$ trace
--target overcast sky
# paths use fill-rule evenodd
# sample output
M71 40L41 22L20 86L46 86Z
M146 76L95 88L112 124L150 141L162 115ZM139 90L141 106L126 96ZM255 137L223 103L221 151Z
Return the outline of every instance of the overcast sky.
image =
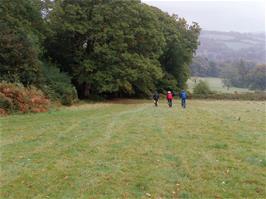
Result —
M228 31L247 32L265 32L266 22L265 15L266 5L266 1L262 0L244 1L239 0L229 1L199 1L201 0L195 1L165 0L142 0L144 3L155 6L168 13L172 14L174 13L181 17L186 18L189 22L194 21L198 22L203 29L208 30Z

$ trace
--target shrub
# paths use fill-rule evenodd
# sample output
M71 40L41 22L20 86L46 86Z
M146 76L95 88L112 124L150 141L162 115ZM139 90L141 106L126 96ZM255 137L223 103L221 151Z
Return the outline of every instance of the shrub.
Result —
M55 101L59 100L63 105L70 105L74 103L77 99L77 93L75 87L71 84L71 80L69 76L65 73L61 72L60 71L56 66L45 64L43 67L43 77L41 85L40 83L40 88L50 99Z
M224 100L248 100L261 101L265 101L266 99L266 93L264 92L255 92L253 93L212 93L207 95L195 94L191 95L190 98L195 99L207 99Z
M45 96L43 92L32 86L30 87L25 87L21 84L11 83L1 82L0 85L0 112L3 113L7 113L20 112L24 113L33 112L45 112L48 110L50 102L49 101Z
M193 92L194 94L207 95L212 93L209 87L208 83L201 80L200 80L198 84L194 87Z

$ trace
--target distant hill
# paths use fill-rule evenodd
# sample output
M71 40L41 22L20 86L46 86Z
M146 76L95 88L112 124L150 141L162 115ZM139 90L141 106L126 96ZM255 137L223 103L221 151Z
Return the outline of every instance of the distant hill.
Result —
M197 51L197 56L206 58L210 61L219 62L217 63L226 62L230 62L239 61L240 59L257 63L266 63L266 57L265 59L266 51L266 46L265 48L266 40L266 33L247 33L229 32L207 31L202 31L200 37L200 45Z

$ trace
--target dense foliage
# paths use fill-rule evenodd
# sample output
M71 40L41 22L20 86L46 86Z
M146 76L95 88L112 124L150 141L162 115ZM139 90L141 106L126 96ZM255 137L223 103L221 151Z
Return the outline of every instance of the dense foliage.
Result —
M48 33L49 28L45 22L42 13L45 3L44 1L34 0L17 0L11 1L5 0L1 0L0 7L0 74L1 72L0 80L4 80L10 82L22 83L26 86L34 85L43 90L46 95L52 99L61 101L64 104L71 104L75 95L73 89L70 78L65 74L60 73L59 69L51 69L51 66L43 63L44 58L43 55L45 50L43 47L44 35Z
M255 90L266 90L266 64L257 64L253 62L249 62L241 60L242 61L229 62L219 63L211 61L205 58L199 57L198 56L193 58L193 62L190 66L192 76L207 77L220 77L224 79L224 85L228 87L233 86L241 88L247 88Z
M224 64L219 64L216 62L208 60L206 57L195 56L190 66L191 75L193 76L206 77L220 77L222 69L223 69Z
M49 104L50 102L43 93L42 91L32 86L26 88L22 84L12 83L1 82L0 85L0 115L2 114L18 112L24 113L33 112L44 112L48 110Z
M251 89L258 90L266 90L266 65L260 64L262 65L257 65L256 67L251 69L248 74L249 86Z
M60 64L60 68L70 74L75 85L78 90L80 97L86 97L91 94L114 95L118 96L129 95L148 95L160 85L160 90L170 86L174 89L184 87L189 74L187 69L198 44L199 27L196 23L191 26L187 25L184 19L180 19L174 16L171 17L159 10L143 4L139 1L76 1L68 0L57 4L50 16L50 26L53 31L53 35L46 40L46 47L48 50L48 55L55 61ZM159 83L164 80L164 84Z
M233 64L229 64L224 67L222 75L223 75L225 85L229 86L233 86L243 88L249 88L255 90L265 90L266 88L266 66L265 64L257 65L251 62L247 62L241 61L232 65Z
M71 83L71 81L68 75L62 72L60 72L59 68L56 67L51 64L50 64L45 63L42 67L43 78L42 78L40 87L43 92L52 100L58 100L64 105L70 105L74 103L76 101L77 97L76 89L74 87Z
M43 38L40 31L43 26L43 22L37 0L33 1L25 0L14 0L10 1L6 0L1 0L0 3L0 74L1 72L0 80L6 80L12 82L21 82L26 85L37 83L40 76L40 63L39 56L41 52L40 45L41 39Z
M206 95L211 94L212 92L209 87L208 83L204 81L200 80L198 84L193 88L193 94Z
M189 65L198 45L199 26L194 22L190 27L184 19L169 15L156 8L147 5L137 0L128 1L118 0L59 0L55 1L45 0L0 0L0 65L1 79L10 82L20 82L25 85L34 85L44 91L50 98L59 100L65 104L71 104L75 99L76 93L71 84L75 86L80 97L85 98L97 95L105 97L126 96L143 96L148 95L156 89L163 91L167 89L177 90L185 87L189 74Z

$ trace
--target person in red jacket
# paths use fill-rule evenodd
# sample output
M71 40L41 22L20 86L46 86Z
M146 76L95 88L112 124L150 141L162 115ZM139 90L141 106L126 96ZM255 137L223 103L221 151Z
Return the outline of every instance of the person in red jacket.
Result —
M172 103L173 95L171 91L168 91L167 94L167 99L169 107L172 107Z

